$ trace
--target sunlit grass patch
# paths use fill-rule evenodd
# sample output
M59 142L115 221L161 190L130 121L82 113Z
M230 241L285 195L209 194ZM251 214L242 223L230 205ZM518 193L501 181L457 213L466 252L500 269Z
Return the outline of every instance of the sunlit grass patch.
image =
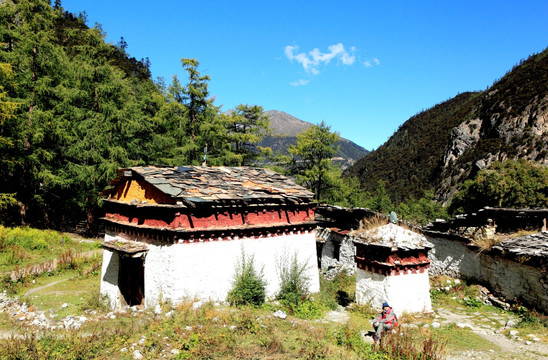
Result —
M100 242L87 242L74 240L68 235L51 230L41 230L25 227L19 227L11 228L0 226L0 273L11 271L17 268L25 267L34 264L50 261L58 258L69 250L75 253L84 252L95 250L100 248Z
M44 310L51 309L56 313L59 318L70 315L74 315L80 312L80 308L84 305L91 294L94 296L98 293L100 282L100 275L90 276L79 276L78 271L66 271L59 276L49 277L48 282L61 281L51 287L46 287L34 292L29 296L25 298L30 300L35 307ZM66 307L62 306L66 303Z
M469 329L463 329L459 328L454 324L449 324L451 325L443 326L437 329L431 329L430 331L437 336L441 336L447 339L447 349L450 351L477 350L482 350L491 349L496 351L500 351L500 347L476 334Z

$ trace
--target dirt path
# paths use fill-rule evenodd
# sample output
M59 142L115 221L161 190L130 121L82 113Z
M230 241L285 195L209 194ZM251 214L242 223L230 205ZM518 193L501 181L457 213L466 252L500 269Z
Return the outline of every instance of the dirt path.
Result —
M58 280L48 284L34 288L31 289L24 294L24 297L27 297L41 290L58 284L59 283L72 279L78 276L79 275L75 275L75 276L64 279Z
M451 324L455 324L459 327L468 328L474 333L493 344L495 349L484 351L469 350L459 353L447 355L447 360L491 359L548 359L548 344L542 341L533 341L534 337L521 337L518 330L514 330L518 334L512 339L507 337L502 331L509 320L518 320L510 315L495 315L491 314L487 317L479 313L468 315L459 307L453 309L439 308L435 310L436 316L434 321L444 325Z

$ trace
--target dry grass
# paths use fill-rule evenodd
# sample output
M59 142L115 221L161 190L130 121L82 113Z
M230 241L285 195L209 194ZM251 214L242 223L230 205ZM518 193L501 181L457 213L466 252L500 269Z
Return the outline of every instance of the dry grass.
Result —
M375 229L385 225L389 223L388 217L377 215L369 218L365 218L360 221L358 229L352 230L351 235L356 236L364 235L367 232L373 229Z
M409 331L398 328L395 334L390 333L383 337L383 341L379 344L379 349L387 354L392 358L397 359L410 359L439 360L445 358L447 341L444 337L434 336L429 330Z
M480 251L487 251L491 250L493 246L499 244L505 240L521 237L537 233L539 232L530 230L521 229L511 234L496 234L491 237L482 236L479 234L473 238L471 242L476 246L480 248Z
M367 218L365 218L360 221L358 229L352 230L350 235L361 238L364 238L365 234L369 232L367 240L370 243L374 243L382 240L376 236L377 232L374 230L390 223L388 216L378 215L375 216ZM405 223L399 221L396 225L403 228L414 232L418 232L417 229L412 228Z
M502 241L502 239L495 237L487 238L477 237L479 238L475 238L470 242L474 245L477 246L480 250L480 252L487 251L491 250L492 247L498 244Z
M539 233L542 230L531 230L519 229L521 230L517 230L515 233L509 234L508 234L502 239L510 238L514 238L521 237L533 234Z

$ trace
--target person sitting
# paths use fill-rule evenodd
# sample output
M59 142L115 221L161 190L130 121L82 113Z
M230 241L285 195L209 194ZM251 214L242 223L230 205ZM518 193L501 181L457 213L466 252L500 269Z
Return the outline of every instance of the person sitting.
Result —
M373 320L372 324L375 331L375 335L373 337L374 341L380 340L383 333L385 331L391 330L397 323L397 319L396 315L393 310L386 301L382 305L382 311L377 318Z

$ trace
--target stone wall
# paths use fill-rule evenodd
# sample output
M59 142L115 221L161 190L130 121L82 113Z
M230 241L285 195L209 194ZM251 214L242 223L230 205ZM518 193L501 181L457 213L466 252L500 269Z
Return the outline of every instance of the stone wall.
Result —
M329 228L317 228L317 240L322 242L320 257L320 266L322 270L327 271L332 269L343 270L343 269L349 273L355 273L355 247L351 237L340 233L342 232Z
M428 252L431 263L430 275L445 275L465 279L472 282L480 283L486 286L493 292L509 301L516 300L528 306L548 314L548 276L545 264L546 257L544 256L542 248L546 249L548 235L538 237L538 249L528 249L531 256L523 255L517 255L519 250L523 252L524 248L523 238L509 240L502 243L491 251L483 252L471 245L466 239L438 234L426 233L428 239L435 247Z

